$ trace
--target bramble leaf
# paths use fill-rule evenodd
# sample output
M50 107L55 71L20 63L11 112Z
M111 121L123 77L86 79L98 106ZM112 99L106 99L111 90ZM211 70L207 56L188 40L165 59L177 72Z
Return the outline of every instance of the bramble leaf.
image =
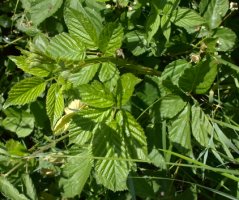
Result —
M115 103L115 101L113 95L107 91L103 85L99 82L98 81L94 81L90 86L89 84L81 85L79 86L79 90L82 102L83 102L90 106L98 108L107 108L112 107Z
M50 57L58 61L59 60L79 61L84 59L85 57L85 48L80 39L76 37L70 35L66 33L62 33L58 35L57 35L50 40L50 44L48 45L47 52Z
M65 14L65 18L66 24L68 28L70 33L78 38L89 48L94 49L98 46L98 34L94 25L85 14L81 12L71 8L66 8Z
M92 153L90 148L86 148L82 150L78 154L72 155L67 159L67 163L63 168L63 177L60 178L59 186L63 188L64 192L63 191L63 196L67 198L72 198L77 195L80 195L89 176L91 171L92 165Z
M229 4L228 0L209 0L211 1L206 0L202 0L201 2L200 0L199 9L201 14L206 20L211 30L212 29L217 28L221 23L223 18L227 12L229 8Z
M63 112L64 108L64 98L60 87L57 83L53 83L55 84L52 84L48 91L46 99L46 106L47 114L50 120L52 128L54 126L59 118L60 118Z
M123 37L123 30L122 26L116 23L108 23L110 24L106 24L99 36L99 47L102 52L106 55L115 55L117 48L118 50L121 46L122 41Z
M0 176L0 192L6 197L12 200L30 200L24 195L19 193L19 191L4 177Z
M46 85L46 83L44 79L36 77L30 77L32 78L27 78L19 82L12 87L8 95L8 98L4 105L4 108L7 108L8 106L15 105L23 105L34 101L38 98L37 97L41 95L45 89Z
M118 83L119 97L118 101L119 105L123 105L127 103L131 97L133 93L135 86L142 80L138 78L137 77L130 73L126 73L121 76Z

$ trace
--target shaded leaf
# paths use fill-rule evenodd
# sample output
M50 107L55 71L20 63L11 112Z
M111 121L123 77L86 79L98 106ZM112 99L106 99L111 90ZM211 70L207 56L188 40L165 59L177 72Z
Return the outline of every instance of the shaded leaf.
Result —
M181 150L179 151L185 152L189 151L192 149L191 144L191 134L190 109L190 105L188 104L183 110L172 123L170 127L169 128L169 139Z
M163 98L160 102L160 110L161 118L164 119L170 119L174 117L181 111L182 111L185 106L186 106L187 102L184 101L180 96L174 95L168 95L164 97Z
M186 30L190 28L195 28L195 32L197 27L198 26L206 22L204 20L198 13L197 14L194 10L185 8L179 8L173 12L173 17L171 19L172 22L176 24L175 25L185 28Z
M211 30L212 29L217 28L221 23L223 18L227 12L229 8L229 4L228 0L209 0L211 1L205 0L201 0L199 6L200 13L201 13L206 20Z
M209 136L213 134L214 132L214 130L212 125L208 119L207 115L206 115L200 107L196 105L193 105L191 109L192 123L192 133L194 137L197 141L200 144L205 147L208 147L209 143Z
M86 148L82 150L81 151L81 152L75 155L71 156L67 159L67 163L63 168L63 177L60 178L59 186L63 188L64 192L63 191L63 196L67 198L72 198L77 195L80 195L89 176L91 171L92 165L92 154L90 148Z
M32 130L33 132L34 124L35 120L33 115L23 110L18 109L14 108L9 108L4 111L7 117L2 121L2 126L6 129L11 131L17 134L18 137L25 137L31 134Z
M224 27L220 27L214 30L213 38L217 38L217 45L216 50L219 51L228 51L232 49L235 45L237 36L236 35L231 29Z
M12 200L30 200L27 197L22 194L20 194L18 190L4 177L0 176L0 191L3 195Z
M30 176L28 175L30 174L24 174L23 173L22 178L24 185L26 195L32 200L36 200L38 199L37 196L35 187Z

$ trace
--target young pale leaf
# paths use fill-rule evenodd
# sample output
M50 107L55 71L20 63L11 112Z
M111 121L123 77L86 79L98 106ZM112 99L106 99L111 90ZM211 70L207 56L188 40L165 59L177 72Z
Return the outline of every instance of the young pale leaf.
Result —
M91 171L92 165L92 157L91 148L86 148L88 149L84 149L78 154L70 156L67 160L67 162L64 166L63 171L63 177L60 178L59 186L63 188L64 192L63 191L63 196L67 198L72 198L76 196L76 195L80 195L89 176Z
M120 102L118 102L121 106L127 103L131 97L133 93L135 86L142 80L136 77L132 74L130 73L126 73L121 76L118 83L118 88L120 95L118 101Z
M116 23L110 23L105 26L100 34L99 39L99 47L102 52L106 55L115 55L117 48L118 50L121 46L123 37L123 30L122 26Z
M27 78L19 82L12 87L8 95L8 98L4 105L4 108L7 108L8 106L15 105L24 105L24 104L32 102L36 100L38 96L40 96L45 89L46 85L46 84L45 80L37 77L30 77L32 78Z
M50 72L45 68L44 67L43 65L39 64L39 65L35 67L31 67L30 62L26 56L10 56L9 58L16 64L18 68L19 68L25 72L39 77L46 77L48 76Z
M76 37L70 35L66 33L62 33L58 35L57 35L50 40L50 44L48 45L47 52L49 56L56 60L61 60L78 61L83 60L85 57L85 48L80 39Z
M217 39L217 45L216 50L219 51L228 51L232 49L235 45L236 40L237 36L236 35L231 29L224 27L220 27L216 29L213 35L214 36L212 37Z
M94 25L86 15L81 12L71 8L66 8L65 14L65 18L66 24L69 30L70 34L74 35L80 39L86 46L86 47L95 49L98 45L98 34Z
M55 84L52 84L48 91L46 99L46 106L47 114L50 120L52 128L54 126L59 118L60 118L64 109L64 98L61 89L57 83L53 83Z
M214 132L213 126L212 125L208 119L207 115L206 115L200 107L196 105L193 105L191 109L192 123L192 133L194 137L197 141L200 144L205 147L208 147L209 143L209 135L212 135Z
M7 141L6 144L6 149L8 153L8 154L16 156L24 156L28 155L27 149L26 148L23 144L18 141L16 141L12 139L11 139Z
M174 117L180 112L181 112L186 105L187 104L180 96L176 95L168 95L164 97L163 98L160 102L160 110L161 118L164 119L170 119Z
M195 28L196 31L197 26L201 25L201 24L205 23L204 19L197 13L194 10L185 8L179 8L173 12L173 17L171 19L172 23L173 23L178 26L185 28L186 30L190 28Z
M30 174L24 174L23 173L22 178L24 185L25 192L28 197L32 200L36 200L38 199L37 196L35 187L30 176L28 175Z
M79 90L82 101L83 102L93 107L100 108L107 108L112 107L115 103L113 95L107 91L101 83L97 81L94 81L90 86L89 84L81 85L79 86Z
M18 137L25 137L31 134L32 130L33 132L34 124L35 120L33 115L23 110L18 109L14 108L9 108L4 111L7 117L2 121L2 126L6 129L11 131L12 132L16 133Z
M19 193L19 191L4 177L0 176L0 192L6 197L12 200L30 200L24 195Z
M188 104L184 109L177 117L172 123L170 127L169 128L169 139L180 149L182 153L183 152L191 151L192 148L191 143L191 132L190 111L190 105Z
M211 30L212 29L217 28L221 23L223 18L227 12L229 8L229 4L228 0L201 0L199 5L199 9L201 14L207 22Z
M107 188L114 191L121 191L127 188L126 184L127 178L129 171L129 161L126 161L127 156L127 152L125 148L124 138L117 132L118 128L116 122L111 122L107 124L102 124L102 128L95 136L93 142L93 150L94 156L103 158L96 161L95 164L96 179L98 183L103 184Z

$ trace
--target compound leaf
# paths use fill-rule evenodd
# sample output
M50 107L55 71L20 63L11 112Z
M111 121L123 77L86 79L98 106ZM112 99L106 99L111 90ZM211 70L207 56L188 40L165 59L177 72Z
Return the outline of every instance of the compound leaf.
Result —
M79 38L86 46L87 47L95 49L98 45L98 35L94 26L94 25L87 16L83 13L74 9L70 8L66 8L65 14L65 18L66 24L69 30L70 34L71 34Z
M92 165L92 153L90 148L86 148L82 150L81 151L81 152L75 155L70 156L67 160L67 165L66 163L63 169L63 175L60 179L59 185L63 188L64 192L63 191L63 196L67 198L72 198L77 195L80 195L89 176L91 171Z
M32 102L36 100L38 96L40 96L45 89L46 85L46 83L44 79L36 77L30 77L32 78L27 78L19 82L12 87L8 95L8 98L4 105L4 108L6 108L11 105L24 105L24 104Z
M79 38L72 36L66 33L62 33L58 35L57 35L50 40L50 44L48 45L47 52L49 56L56 60L67 60L74 61L83 60L85 56L85 48Z
M80 85L79 88L80 94L82 101L83 102L93 107L100 108L108 108L114 105L115 103L114 99L112 94L108 92L105 88L100 82L96 81L95 81L90 85L91 84Z
M60 87L57 83L53 83L55 84L52 84L48 91L46 99L46 106L47 114L50 120L52 128L54 126L57 121L61 116L64 109L64 98Z
M24 195L19 193L19 191L4 177L0 176L0 191L3 195L12 200L30 200Z
M122 26L116 23L110 23L105 26L100 34L99 39L99 47L102 52L107 55L115 55L117 48L118 50L121 46L123 37L123 30Z

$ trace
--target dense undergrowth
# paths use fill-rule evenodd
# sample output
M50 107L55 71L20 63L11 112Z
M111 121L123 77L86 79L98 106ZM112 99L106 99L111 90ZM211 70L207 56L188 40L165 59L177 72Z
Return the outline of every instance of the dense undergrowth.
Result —
M116 0L112 1L100 0L3 0L0 4L0 193L0 199L30 200L81 199L184 199L239 199L239 137L238 133L239 129L239 48L238 44L239 28L238 2L230 2L226 0L193 0L189 1L171 0Z

